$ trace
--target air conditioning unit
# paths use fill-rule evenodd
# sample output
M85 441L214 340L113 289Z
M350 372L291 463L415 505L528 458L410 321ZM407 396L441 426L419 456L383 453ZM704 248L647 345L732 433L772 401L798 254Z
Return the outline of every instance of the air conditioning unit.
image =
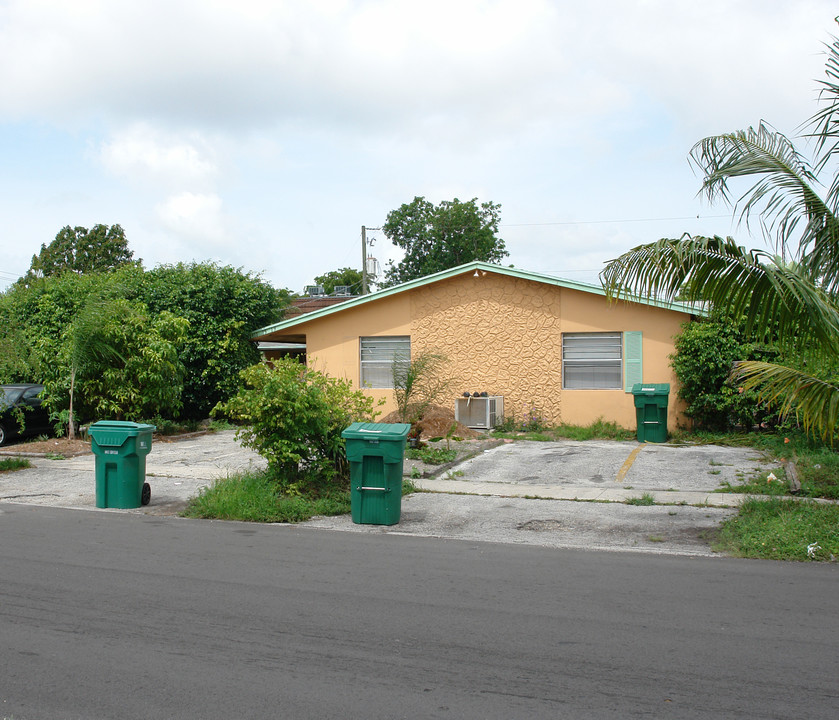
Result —
M322 285L312 285L304 287L304 294L308 296L313 297L321 296L325 295L324 288Z
M457 398L455 402L455 420L470 428L475 429L491 429L504 420L504 405L503 396L489 396L487 397L468 397Z
M334 289L334 295L342 297L351 295L351 286L345 285L336 285Z

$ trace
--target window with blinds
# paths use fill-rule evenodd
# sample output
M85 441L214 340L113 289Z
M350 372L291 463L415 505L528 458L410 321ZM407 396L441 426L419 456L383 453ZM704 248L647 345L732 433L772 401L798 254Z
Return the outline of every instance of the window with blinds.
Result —
M622 333L567 333L562 335L562 376L564 389L622 389Z
M410 361L411 349L410 336L385 336L381 337L360 337L360 381L362 387L373 388L393 388L393 368L394 362L400 362Z

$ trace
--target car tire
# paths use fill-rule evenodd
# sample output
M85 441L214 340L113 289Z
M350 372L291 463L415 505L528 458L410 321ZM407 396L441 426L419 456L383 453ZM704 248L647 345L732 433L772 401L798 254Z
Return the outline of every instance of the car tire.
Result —
M3 425L0 424L0 446L3 446L5 444L7 437L6 431Z

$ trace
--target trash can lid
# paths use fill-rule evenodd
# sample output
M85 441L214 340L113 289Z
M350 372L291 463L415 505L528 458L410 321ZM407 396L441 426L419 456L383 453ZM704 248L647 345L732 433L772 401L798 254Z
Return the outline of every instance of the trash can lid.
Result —
M405 439L412 425L406 423L365 423L357 422L352 424L342 432L342 438L347 439L380 440L391 440L400 441Z
M92 424L88 428L89 431L94 430L103 430L112 431L116 430L131 431L145 431L149 430L153 431L157 428L155 425L125 421L115 421L107 420L105 421L98 421Z
M632 391L633 395L669 395L670 389L669 383L635 383L632 387Z

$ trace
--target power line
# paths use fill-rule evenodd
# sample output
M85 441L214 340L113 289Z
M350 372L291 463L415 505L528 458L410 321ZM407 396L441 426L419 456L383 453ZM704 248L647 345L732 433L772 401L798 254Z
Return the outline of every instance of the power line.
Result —
M575 225L590 224L627 223L654 222L703 219L710 219L730 217L727 213L726 215L699 216L701 215L692 216L659 218L640 218L624 219L602 220L588 220L572 221L550 222L527 223L507 224L500 224L499 227L517 227L550 226Z

